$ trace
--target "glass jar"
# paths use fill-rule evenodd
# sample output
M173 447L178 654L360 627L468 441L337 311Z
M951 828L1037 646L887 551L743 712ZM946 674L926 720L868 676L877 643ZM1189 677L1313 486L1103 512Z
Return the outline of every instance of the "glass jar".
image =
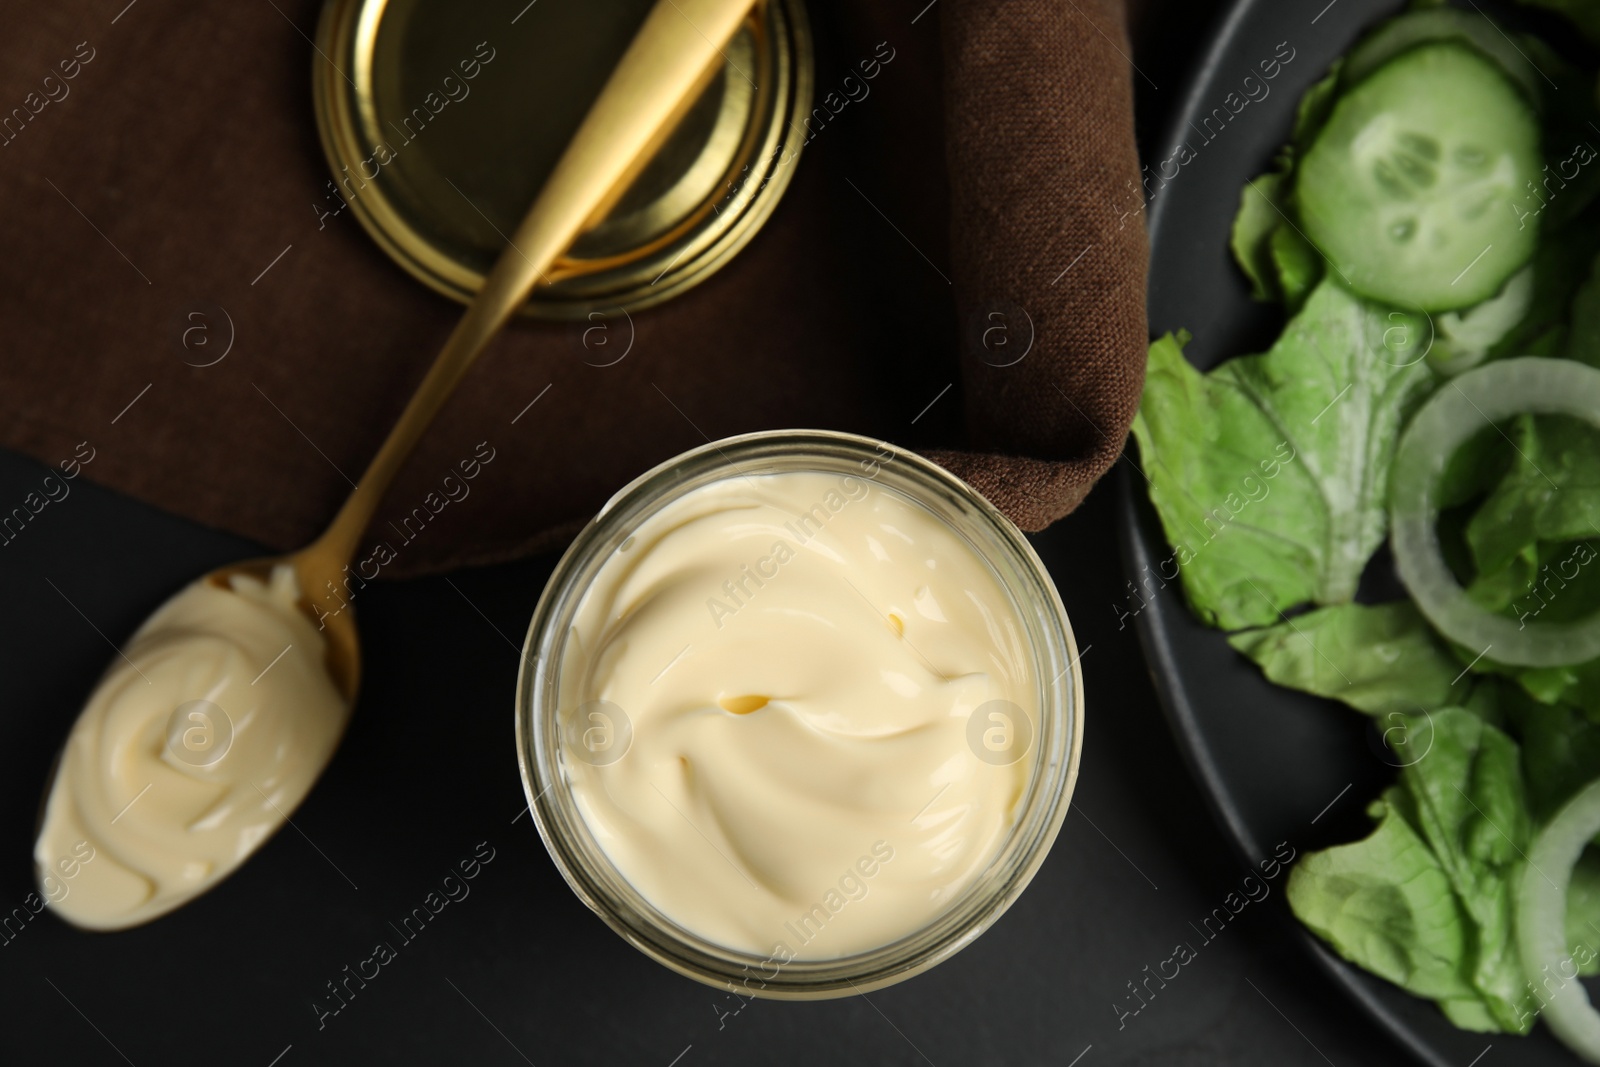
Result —
M524 646L515 705L518 759L529 804L545 846L575 893L618 934L650 957L681 974L740 995L787 999L818 999L871 991L927 970L972 942L1004 912L1031 880L1060 829L1077 775L1083 734L1083 690L1076 646L1059 594L1039 558L1017 528L975 490L942 468L904 449L854 434L785 429L730 438L689 451L645 473L613 496L576 538L557 565L534 613ZM907 936L864 952L827 960L777 959L718 945L684 928L652 905L616 869L587 826L564 771L563 718L559 705L560 673L577 608L595 576L647 516L700 486L733 477L798 471L847 475L873 482L921 505L948 525L991 568L1024 628L1033 659L1038 725L1028 753L1032 773L1013 822L985 869L934 920Z

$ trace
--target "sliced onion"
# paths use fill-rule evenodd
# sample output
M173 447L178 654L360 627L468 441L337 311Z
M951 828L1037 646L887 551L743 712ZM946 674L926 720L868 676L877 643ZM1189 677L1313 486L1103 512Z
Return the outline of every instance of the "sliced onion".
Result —
M1576 1054L1591 1064L1600 1064L1600 1018L1577 976L1565 939L1568 889L1572 871L1586 845L1600 830L1600 781L1596 781L1577 794L1540 833L1529 853L1518 889L1516 922L1518 948L1525 975L1539 992L1543 1018L1554 1034ZM1552 990L1546 981L1552 977L1559 984Z
M1446 636L1500 663L1540 667L1570 665L1600 657L1600 611L1574 622L1525 624L1474 605L1452 574L1441 553L1436 529L1440 483L1449 459L1461 445L1488 425L1524 413L1570 415L1600 428L1600 370L1570 360L1524 357L1495 362L1466 372L1441 386L1416 414L1402 436L1395 457L1390 485L1391 541L1399 577L1426 617Z
M1432 317L1434 340L1427 353L1428 361L1435 371L1447 377L1454 377L1483 363L1492 347L1501 341L1525 318L1534 293L1534 268L1530 265L1510 277L1498 295L1468 309L1441 314L1435 321Z

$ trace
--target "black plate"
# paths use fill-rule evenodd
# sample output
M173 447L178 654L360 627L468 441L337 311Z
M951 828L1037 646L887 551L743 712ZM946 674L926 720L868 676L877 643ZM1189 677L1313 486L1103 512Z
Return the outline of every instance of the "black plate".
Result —
M1176 584L1161 585L1160 566L1171 553L1132 462L1124 465L1124 553L1132 585L1125 608L1136 620L1164 709L1188 761L1231 841L1248 860L1257 862L1285 840L1300 852L1356 839L1370 828L1363 809L1393 775L1393 761L1364 717L1342 705L1272 686L1215 631L1200 625L1187 610ZM1263 171L1288 134L1298 98L1369 25L1403 6L1390 0L1242 1L1227 7L1161 139L1149 147L1147 177L1187 142L1192 155L1154 196L1147 217L1151 241L1149 316L1153 335L1184 327L1195 335L1185 353L1201 368L1269 346L1283 323L1277 310L1251 301L1246 283L1229 256L1228 237L1243 183ZM1493 1044L1481 1066L1568 1067L1577 1061L1541 1028L1528 1038L1468 1033L1452 1027L1433 1006L1340 960L1307 933L1306 948L1343 988L1423 1062L1438 1067L1468 1067ZM1201 120L1226 104L1230 92L1250 101L1218 131ZM1269 83L1260 81L1258 63L1291 52L1292 57Z

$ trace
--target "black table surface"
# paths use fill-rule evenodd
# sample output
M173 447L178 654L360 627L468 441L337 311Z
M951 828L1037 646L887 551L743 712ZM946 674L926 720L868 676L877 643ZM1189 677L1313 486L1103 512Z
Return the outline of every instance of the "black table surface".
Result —
M1278 888L1207 942L1195 928L1249 873L1218 833L1160 714L1131 620L1117 551L1115 486L1106 483L1072 516L1034 540L1057 582L1082 648L1089 707L1082 775L1062 834L1027 893L979 942L927 974L868 996L812 1004L741 1002L666 971L623 943L576 900L549 859L526 812L512 744L511 700L522 635L553 558L371 587L360 606L366 680L351 729L325 777L286 828L225 884L186 908L145 928L112 935L81 934L46 913L12 922L0 947L0 1063L136 1064L638 1064L781 1063L1144 1065L1404 1064L1408 1059L1308 961ZM214 565L259 553L258 548L80 480L0 551L0 627L0 920L32 891L31 844L40 789L67 728L118 644L173 590ZM329 988L457 865L472 855L492 855L464 898L450 904L336 1015L318 1017ZM1203 2L1144 16L1136 62L1153 79L1139 91L1141 128L1158 128L1164 99L1178 95L1189 50L1219 5ZM21 502L47 472L32 460L0 452L0 502ZM1198 947L1198 957L1165 986L1145 980L1181 941Z
M323 780L285 829L228 881L187 908L144 928L108 936L78 933L44 912L0 947L0 1063L175 1064L449 1063L622 1063L855 1062L889 1064L1399 1064L1406 1060L1307 960L1276 891L1206 944L1194 928L1247 874L1216 831L1158 710L1132 625L1118 620L1125 596L1115 558L1115 494L1104 486L1074 516L1036 539L1077 628L1088 694L1086 757L1069 819L1039 875L1017 904L973 946L929 973L865 997L809 1004L737 1001L662 969L618 939L568 891L527 818L513 750L511 700L522 632L553 561L543 559L372 588L361 612L367 679L351 729ZM119 641L172 590L209 567L252 554L254 547L80 481L0 553L0 585L8 599L0 650L0 812L0 905L18 907L32 888L29 856L39 790L66 729ZM467 897L451 904L337 1015L319 1019L314 1002L331 1003L326 985L360 960L465 857L493 850ZM1141 1008L1130 992L1182 941L1200 955ZM46 473L32 461L0 453L0 500L21 499Z

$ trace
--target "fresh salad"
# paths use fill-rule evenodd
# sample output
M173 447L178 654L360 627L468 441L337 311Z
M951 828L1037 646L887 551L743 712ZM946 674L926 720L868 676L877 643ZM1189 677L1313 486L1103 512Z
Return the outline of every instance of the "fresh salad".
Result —
M1541 1020L1583 1059L1600 1064L1600 1022L1580 979L1600 972L1600 113L1593 56L1600 41L1600 0L1528 0L1570 17L1571 29L1548 42L1469 10L1424 3L1373 29L1300 101L1290 138L1270 169L1242 189L1231 248L1256 297L1282 306L1287 323L1271 348L1200 373L1184 359L1184 333L1155 341L1134 437L1188 606L1277 684L1336 700L1371 718L1399 767L1397 780L1369 804L1370 834L1301 858L1286 891L1297 918L1345 959L1437 1005L1453 1024L1469 1030L1526 1034ZM1356 592L1387 587L1390 599Z

